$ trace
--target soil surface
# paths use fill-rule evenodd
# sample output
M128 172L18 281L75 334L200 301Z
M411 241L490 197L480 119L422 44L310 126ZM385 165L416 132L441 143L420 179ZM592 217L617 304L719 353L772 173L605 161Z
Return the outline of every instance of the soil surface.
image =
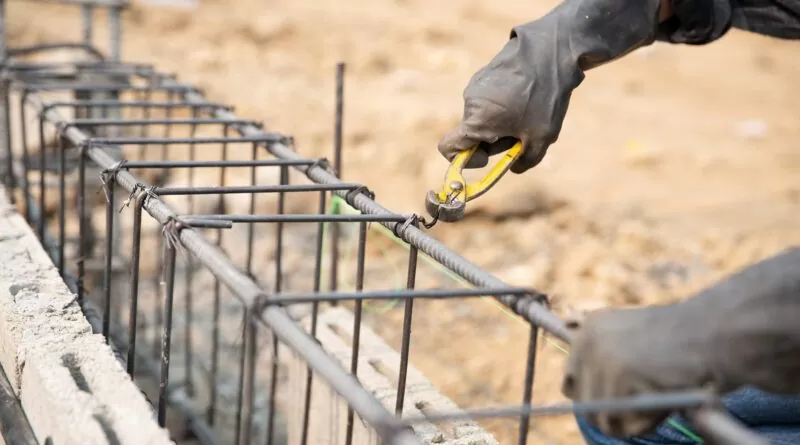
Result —
M591 72L575 93L560 137L540 166L524 175L510 175L472 206L471 215L459 224L438 224L431 233L450 247L512 285L535 286L550 295L559 314L614 305L654 304L677 300L731 272L797 243L800 237L796 216L800 206L800 100L800 45L733 30L719 42L700 47L653 45ZM293 135L302 154L330 156L333 128L335 63L347 62L343 178L368 184L383 205L399 213L422 212L425 191L438 186L447 165L435 149L440 136L459 122L462 90L469 78L499 50L513 25L536 18L553 6L554 1L400 0L272 0L202 0L191 10L136 5L124 15L124 60L152 64L204 89L209 99L235 105L238 116L265 121L267 128ZM526 325L488 300L417 303L411 361L437 386L463 408L520 402L529 332ZM79 13L72 7L16 1L8 3L10 43L30 44L80 36ZM548 341L539 341L534 397L536 403L559 402L564 353ZM582 443L573 420L567 416L534 420L531 437L537 443L560 444ZM399 346L403 307L383 308L374 306L366 319L393 345ZM367 274L368 287L402 286L406 276L402 265L387 269L388 259ZM513 421L484 422L501 443L514 443L518 429ZM439 285L456 283L428 265L420 266ZM106 20L100 16L95 38L105 50ZM390 240L377 235L370 238L371 256L385 255L376 247Z

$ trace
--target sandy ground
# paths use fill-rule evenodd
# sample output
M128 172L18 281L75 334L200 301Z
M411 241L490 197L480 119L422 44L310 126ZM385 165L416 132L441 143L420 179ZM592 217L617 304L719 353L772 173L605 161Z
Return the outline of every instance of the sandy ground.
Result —
M560 138L541 165L525 175L509 176L473 206L478 212L458 225L437 225L432 234L476 263L514 285L535 286L551 295L557 311L627 304L653 304L677 299L723 275L800 241L795 215L800 205L800 153L795 146L800 135L800 63L796 44L733 31L721 41L701 48L654 45L592 72L576 92ZM425 190L438 186L446 165L435 149L439 137L456 124L461 113L461 92L469 77L498 51L512 25L535 18L553 6L554 1L400 0L390 1L202 0L196 10L186 11L136 6L124 16L124 59L151 63L205 89L209 99L235 104L239 116L265 121L268 128L295 135L299 151L314 156L331 152L335 62L347 62L344 178L369 184L382 204L399 212L421 212ZM526 326L483 299L467 303L419 303L411 360L454 401L467 408L520 401L528 334ZM9 32L14 45L80 36L76 9L9 1ZM540 403L558 401L564 353L541 341L534 398ZM573 421L566 417L536 421L531 436L548 445L581 443ZM402 308L369 315L372 323L389 341L398 342ZM513 422L486 422L501 443L513 443L517 434ZM96 41L104 42L106 26L101 18ZM385 287L386 279L378 277L371 284ZM402 283L404 271L391 279Z

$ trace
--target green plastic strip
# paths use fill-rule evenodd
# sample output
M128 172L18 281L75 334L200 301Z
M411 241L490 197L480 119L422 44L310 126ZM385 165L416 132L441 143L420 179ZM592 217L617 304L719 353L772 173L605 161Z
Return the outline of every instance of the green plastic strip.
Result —
M702 444L704 443L701 437L696 434L686 427L682 425L677 421L673 419L669 419L668 422L671 426L698 444Z

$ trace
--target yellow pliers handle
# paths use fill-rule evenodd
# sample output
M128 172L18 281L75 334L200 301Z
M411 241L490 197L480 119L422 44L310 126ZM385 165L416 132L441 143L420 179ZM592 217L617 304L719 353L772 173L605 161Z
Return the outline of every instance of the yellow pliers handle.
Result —
M446 222L454 222L462 219L464 215L466 202L474 199L482 195L495 185L522 153L522 146L519 141L503 154L502 158L497 161L483 178L474 183L466 183L463 177L462 171L477 149L478 144L457 154L452 161L446 173L443 189L439 192L429 191L426 198L426 209L431 216Z

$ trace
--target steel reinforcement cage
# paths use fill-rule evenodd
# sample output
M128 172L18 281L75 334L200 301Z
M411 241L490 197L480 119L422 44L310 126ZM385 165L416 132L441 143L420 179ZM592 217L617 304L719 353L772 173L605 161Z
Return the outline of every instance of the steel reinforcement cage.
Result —
M279 345L302 359L307 365L301 443L307 443L312 414L309 409L313 379L323 379L348 406L345 443L352 443L356 415L386 444L422 443L413 427L419 423L496 417L519 418L519 444L526 443L532 416L609 411L672 409L685 414L708 442L731 444L765 443L726 414L706 391L645 395L629 399L544 406L531 406L538 335L541 329L567 344L570 338L564 322L548 310L545 295L535 290L509 286L435 240L425 232L425 220L417 215L398 215L381 206L365 185L340 181L343 65L337 68L337 101L333 160L301 157L288 136L264 130L262 124L237 117L230 107L208 101L200 91L146 65L121 62L121 13L128 2L76 0L83 14L83 41L11 48L5 44L5 2L0 0L0 52L3 56L2 79L2 180L54 261L94 329L106 337L133 378L139 366L159 383L155 404L159 425L165 425L168 406L186 418L193 436L203 444L222 443L214 424L219 405L216 374L220 366L220 289L222 285L243 304L236 384L234 443L252 444L258 338L269 338L271 355L267 441L273 442ZM410 416L403 414L414 300L471 298L493 296L531 326L521 405ZM204 413L191 404L197 389L191 375L193 357L191 332L187 327L180 345L186 365L180 385L170 379L177 255L187 253L186 284L191 284L194 267L202 266L215 277L209 400ZM393 413L358 381L359 341L364 301L392 299L404 302L401 358ZM139 306L141 241L145 214L161 225L163 303L150 308L160 335L149 349L136 340L144 308ZM408 248L406 290L364 291L367 225L380 224ZM309 293L289 293L282 291L282 259L285 255L284 224L303 223L315 225L313 288ZM321 303L353 303L352 349L349 369L327 353L315 337ZM275 272L268 287L259 283L252 268L255 224L272 224L275 228ZM359 223L355 291L336 291L343 222ZM425 255L473 285L472 289L415 289L418 256ZM238 267L220 247L222 232L238 224L247 224L246 264ZM105 231L98 236L91 218L91 171L99 171L105 196ZM109 8L110 57L92 46L94 9ZM162 174L149 184L135 175L140 172L183 168L189 172L188 187L165 186ZM301 192L318 194L318 212L286 213L285 196ZM80 55L67 62L25 62L25 57L66 49L73 49ZM232 194L246 195L250 198L248 214L227 214L225 197ZM215 195L218 201L216 214L191 214L197 195ZM221 169L219 185L195 185L193 171L208 168ZM134 146L142 153L161 146L161 158L128 160L121 156L123 148ZM250 185L227 186L225 172L237 168L249 169ZM252 159L227 159L226 146L243 143L252 148ZM29 110L34 109L39 143L38 157L29 153L30 143L37 139L26 130ZM256 196L277 196L275 213L256 214ZM127 273L127 325L120 316L122 301L113 290ZM123 204L132 208L132 234L124 238L119 223ZM196 160L197 149L213 145L221 148L221 159ZM258 184L257 169L278 170L278 185ZM189 214L178 213L166 200L171 196L188 196ZM300 305L310 308L310 328L306 330L290 311ZM54 225L48 225L48 188L58 196ZM168 154L172 146L189 146L189 159L173 159ZM97 240L103 240L101 265L92 269L90 261ZM191 285L184 300L185 327L192 325ZM329 212L330 201L347 203L356 213ZM222 136L199 137L194 132L202 126L220 129ZM191 129L188 137L171 137L169 130L180 125ZM321 291L323 262L329 266L329 291ZM289 171L299 171L306 183L291 183ZM69 235L69 220L78 221L77 239ZM89 286L87 277L97 271L101 285ZM122 241L132 246L129 258L119 252ZM18 109L21 125L12 129L11 117ZM150 128L165 128L164 136L151 136ZM69 95L68 99L47 99L54 92ZM54 146L46 147L46 134L54 134ZM329 255L323 255L325 237L329 240ZM188 113L191 117L172 117L173 113ZM70 186L78 192L68 201ZM210 241L204 231L218 235ZM159 109L164 117L151 116ZM128 116L133 109L142 116Z

